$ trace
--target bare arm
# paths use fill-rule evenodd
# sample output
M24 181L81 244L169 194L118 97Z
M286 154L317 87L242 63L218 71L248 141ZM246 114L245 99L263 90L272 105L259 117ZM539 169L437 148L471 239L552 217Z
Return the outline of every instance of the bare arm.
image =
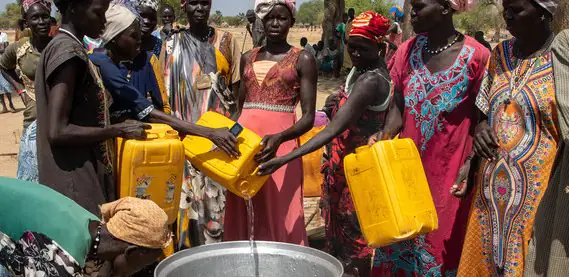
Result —
M260 166L261 169L260 174L268 174L273 172L281 166L293 160L317 150L328 143L334 138L338 136L358 120L370 104L380 102L377 100L384 101L388 97L389 89L389 84L384 80L372 75L364 75L356 82L351 95L343 106L339 110L327 127L299 148L292 152L286 155L273 160ZM376 98L381 97L381 99Z
M309 131L313 127L315 115L317 80L318 77L317 73L316 62L313 56L305 51L303 51L298 61L298 69L300 77L300 91L302 116L298 122L290 128L280 133L283 142L298 138L303 134Z
M246 98L247 92L245 88L245 82L241 81L239 83L240 86L238 90L237 99L237 103L236 112L232 115L232 120L237 121L239 118L241 114L244 103ZM246 63L249 58L250 52L247 52L241 56L240 63L240 76L241 76L240 80L244 80L244 76L243 76Z
M51 89L48 94L48 114L47 114L49 126L48 133L48 139L50 144L59 146L92 144L119 136L123 136L127 133L120 126L126 125L113 125L102 128L98 127L88 127L75 125L69 122L73 101L75 86L80 84L76 83L77 77L86 70L86 66L84 62L76 58L68 61L61 65L51 76L49 81ZM142 124L138 127L142 128Z
M307 132L313 127L315 115L316 94L317 82L317 71L315 58L307 52L303 51L300 56L297 65L300 78L300 91L302 116L298 122L289 128L280 133L267 136L262 140L265 147L256 157L256 161L261 163L265 162L274 157L279 146L284 142L295 139Z

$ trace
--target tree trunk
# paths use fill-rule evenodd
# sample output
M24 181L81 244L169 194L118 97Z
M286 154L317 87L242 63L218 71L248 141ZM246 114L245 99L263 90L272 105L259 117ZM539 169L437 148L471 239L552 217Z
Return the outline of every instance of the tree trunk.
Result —
M412 7L410 2L412 1L408 0L405 0L404 5L404 18L402 26L403 34L403 39L404 41L410 38L414 35L413 29L411 23L411 11Z
M335 37L335 32L337 24L339 24L345 11L345 0L324 0L324 8L325 6L324 19L322 25L323 32L322 33L322 40L327 48L330 40Z
M568 17L569 9L569 1L565 0L566 1L560 1L559 3L559 7L554 18L553 24L553 28L555 33L558 33L563 30L569 28L569 15Z

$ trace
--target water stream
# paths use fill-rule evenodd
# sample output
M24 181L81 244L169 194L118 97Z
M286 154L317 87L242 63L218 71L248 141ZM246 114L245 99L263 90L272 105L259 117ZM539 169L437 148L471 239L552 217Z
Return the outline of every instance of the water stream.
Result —
M246 202L248 216L249 228L249 231L250 251L251 256L254 257L254 211L253 204L251 198L245 200Z

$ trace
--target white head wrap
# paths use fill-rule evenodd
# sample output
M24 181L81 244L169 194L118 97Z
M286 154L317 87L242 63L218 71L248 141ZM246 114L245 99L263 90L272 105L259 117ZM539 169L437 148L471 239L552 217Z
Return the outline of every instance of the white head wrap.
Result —
M256 0L255 3L255 12L260 19L262 19L271 12L273 8L277 5L284 5L289 9L291 13L293 18L296 18L296 0Z
M133 22L137 19L137 16L134 14L127 8L121 5L115 4L111 4L110 8L105 12L106 20L105 29L103 34L101 37L104 45L112 40L126 29L131 26Z

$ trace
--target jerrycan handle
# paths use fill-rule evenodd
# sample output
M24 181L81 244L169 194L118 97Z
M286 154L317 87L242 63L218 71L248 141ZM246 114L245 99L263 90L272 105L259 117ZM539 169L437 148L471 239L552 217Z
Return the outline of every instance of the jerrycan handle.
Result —
M371 147L367 145L366 145L356 148L355 153L358 154L363 152L369 149Z
M150 140L157 139L159 138L158 134L154 133L147 133L147 138L145 139Z

